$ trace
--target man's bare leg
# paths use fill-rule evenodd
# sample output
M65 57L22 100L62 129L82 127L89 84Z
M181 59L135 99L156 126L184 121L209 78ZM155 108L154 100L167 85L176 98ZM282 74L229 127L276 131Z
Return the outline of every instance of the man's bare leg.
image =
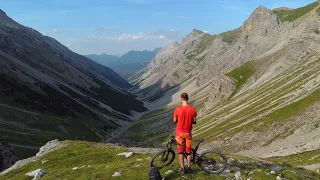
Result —
M179 162L182 169L184 169L184 155L183 154L179 154Z
M191 163L192 157L193 156L189 155L187 157L188 164L188 168L192 167L191 166Z

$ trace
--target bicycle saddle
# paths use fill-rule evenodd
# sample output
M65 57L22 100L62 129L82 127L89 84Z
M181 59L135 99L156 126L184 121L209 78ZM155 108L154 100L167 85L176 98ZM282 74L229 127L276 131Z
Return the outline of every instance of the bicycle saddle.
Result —
M201 143L205 142L204 141L204 139L200 139L198 140L194 140L194 142Z

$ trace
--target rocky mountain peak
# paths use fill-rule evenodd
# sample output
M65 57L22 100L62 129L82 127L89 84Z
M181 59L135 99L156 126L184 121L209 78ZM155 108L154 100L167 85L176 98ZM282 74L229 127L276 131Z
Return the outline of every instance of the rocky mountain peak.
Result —
M180 44L176 41L172 41L174 42L171 42L166 46L161 50L172 49L173 49L177 48Z
M197 29L193 29L192 32L193 33L203 33L203 32Z
M263 6L259 6L259 7L255 9L253 13L249 16L248 20L245 22L243 27L245 32L249 35L256 36L263 36L263 37L272 35L271 36L275 35L279 32L280 22L277 15L276 15L269 9Z

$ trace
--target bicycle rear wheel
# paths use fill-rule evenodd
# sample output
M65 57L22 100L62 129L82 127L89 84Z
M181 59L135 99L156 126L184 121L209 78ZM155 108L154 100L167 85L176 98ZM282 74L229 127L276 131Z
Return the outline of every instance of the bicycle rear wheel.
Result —
M158 167L160 169L166 166L168 166L174 161L175 157L175 152L173 150L169 149L166 149L161 151L152 158L150 164L151 167Z
M221 153L214 150L210 150L202 153L199 158L197 164L198 162L199 167L205 171L210 174L218 174L224 171L227 167L227 158Z

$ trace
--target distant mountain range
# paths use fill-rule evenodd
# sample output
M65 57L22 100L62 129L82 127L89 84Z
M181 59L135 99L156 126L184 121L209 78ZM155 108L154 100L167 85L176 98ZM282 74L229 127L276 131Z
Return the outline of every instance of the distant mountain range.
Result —
M127 79L148 65L151 61L161 49L162 48L156 48L155 50L151 51L146 50L142 51L130 51L120 57L113 55L101 54L99 55L95 54L87 55L85 56L100 64L111 68L116 72L123 77Z

